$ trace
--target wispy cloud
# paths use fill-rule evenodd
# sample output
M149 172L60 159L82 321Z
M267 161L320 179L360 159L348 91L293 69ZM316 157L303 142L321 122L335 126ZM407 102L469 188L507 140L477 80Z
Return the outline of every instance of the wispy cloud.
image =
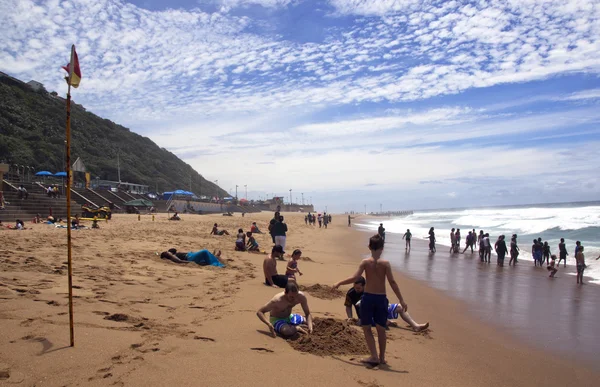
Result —
M597 167L597 161L548 153L541 142L594 134L599 118L600 30L600 9L594 0L496 0L472 3L436 0L326 0L303 16L293 13L297 7L311 8L309 2L298 0L218 0L194 3L194 9L148 11L121 0L0 0L0 70L27 80L35 79L44 83L48 89L65 93L62 66L67 62L70 44L77 44L84 80L73 98L93 112L133 127L205 171L207 164L222 183L233 183L252 174L254 183L270 189L283 184L328 187L363 187L367 184L393 185L401 179L421 188L436 189L434 182L449 176L482 175L481 169L539 174L541 165L569 167L588 177L581 160ZM575 76L584 76L591 81L584 87L505 98L500 95L489 104L461 102L460 97L465 94ZM286 29L274 31L269 23L281 13L287 17L304 18L316 27L316 37L308 42L296 37L305 31ZM506 145L513 139L525 136L534 143ZM402 166L402 176L390 174L390 166ZM472 148L486 154L473 163ZM524 106L555 104L529 111ZM263 10L269 17L259 18L255 9ZM445 192L462 192L444 184ZM273 174L281 177L274 183Z

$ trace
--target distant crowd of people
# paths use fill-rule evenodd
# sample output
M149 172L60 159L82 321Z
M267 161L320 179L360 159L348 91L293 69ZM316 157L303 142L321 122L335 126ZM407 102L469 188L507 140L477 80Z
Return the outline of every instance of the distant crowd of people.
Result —
M321 227L327 228L330 223L332 222L332 218L331 214L327 214L325 211L323 214L319 213L316 215L309 212L305 217L305 224L310 225L316 226L317 221L320 229Z
M477 249L481 262L490 264L491 260L492 247L497 255L497 265L503 267L506 256L510 255L509 266L516 265L521 251L517 242L518 234L512 234L509 246L507 244L505 235L500 235L492 246L489 234L481 230L478 235L475 229L469 232L465 239L465 248L460 252L461 242L461 233L459 228L452 228L450 232L450 239L451 245L449 251L451 253L464 253L470 248L472 253ZM547 241L542 241L541 237L533 240L531 251L534 262L534 266L546 267L550 273L549 277L555 277L560 263L562 262L565 268L568 254L564 238L561 238L558 247L558 257L551 252L551 248ZM579 240L576 243L574 254L576 260L577 276L577 283L583 283L583 273L586 268L584 252L584 248ZM437 251L436 246L435 230L432 226L428 232L429 246L429 252L433 254ZM407 242L405 250L410 251L410 242L411 234L409 229L403 237ZM379 230L383 229L383 225L381 225Z

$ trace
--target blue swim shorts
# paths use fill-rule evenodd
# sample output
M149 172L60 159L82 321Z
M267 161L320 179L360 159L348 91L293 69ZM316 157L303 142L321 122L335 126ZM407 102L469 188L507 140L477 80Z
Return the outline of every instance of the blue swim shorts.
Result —
M365 292L362 297L360 312L361 312L360 319L361 326L370 325L374 322L382 327L386 327L388 314L388 300L386 294L371 294Z
M306 319L302 316L298 314L292 314L287 318L281 318L271 317L270 320L276 332L279 333L282 327L287 324L296 326L299 325L306 324Z

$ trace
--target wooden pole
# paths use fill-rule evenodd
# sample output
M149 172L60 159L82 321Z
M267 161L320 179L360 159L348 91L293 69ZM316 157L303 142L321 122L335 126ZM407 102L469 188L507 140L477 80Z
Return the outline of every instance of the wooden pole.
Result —
M73 304L72 281L72 260L71 237L71 173L71 133L70 129L71 123L71 94L70 96L71 85L70 81L74 70L74 46L73 44L71 54L71 59L69 67L70 71L68 83L67 102L66 133L66 161L67 183L67 191L66 195L67 207L67 242L68 264L68 287L69 309L70 342L70 346L74 347L74 327Z

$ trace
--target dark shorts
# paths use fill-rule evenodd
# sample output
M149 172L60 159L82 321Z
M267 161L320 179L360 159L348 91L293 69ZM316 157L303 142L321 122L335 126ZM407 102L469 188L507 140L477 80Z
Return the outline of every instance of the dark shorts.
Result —
M273 284L281 288L285 288L287 285L288 281L288 277L284 275L275 275L271 277ZM269 286L270 286L267 280L265 278L265 284Z
M559 257L560 260L566 260L567 254L566 252L560 252Z
M577 273L579 274L583 274L583 273L585 269L585 265L577 264Z
M362 297L360 309L360 322L362 326L366 325L371 326L373 322L385 328L387 324L388 306L388 300L386 294L371 294L365 292Z

